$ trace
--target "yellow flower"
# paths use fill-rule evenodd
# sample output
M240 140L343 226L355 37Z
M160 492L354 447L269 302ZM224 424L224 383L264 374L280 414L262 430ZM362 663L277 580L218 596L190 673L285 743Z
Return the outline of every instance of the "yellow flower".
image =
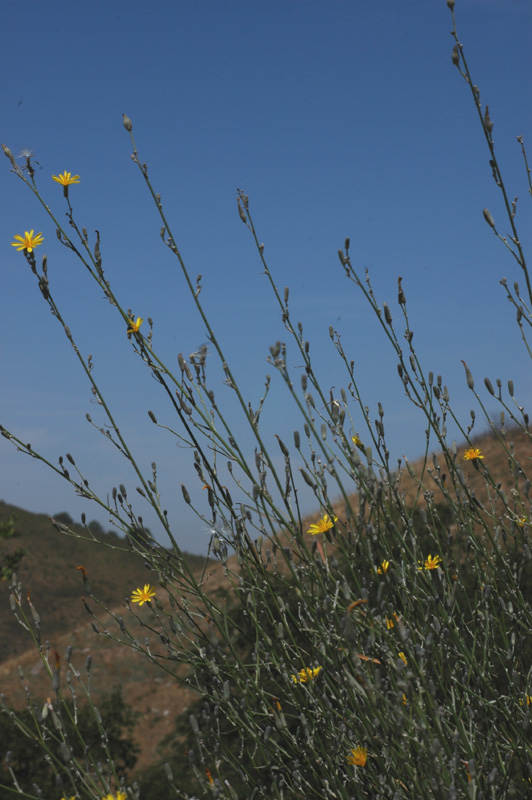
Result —
M407 659L404 653L402 651L398 653L398 657L403 661L406 666L407 664Z
M358 434L356 434L351 437L351 440L356 447L364 453L366 452L365 450L365 446L361 440Z
M64 186L68 186L72 184L80 183L80 175L74 175L72 176L70 172L65 172L57 176L52 176L53 180Z
M425 562L417 562L421 565L417 568L420 570L432 570L438 568L442 560L439 554L433 557L430 553Z
M325 514L322 519L317 522L309 526L308 533L315 535L320 533L324 533L334 527L334 525L338 518L334 517L331 519L328 514Z
M408 702L407 699L406 695L404 692L402 695L402 704L406 706Z
M387 560L383 560L383 561L379 567L378 566L377 573L380 574L386 574L389 568L390 564L391 563Z
M141 325L143 322L143 318L137 317L136 321L130 320L130 326L127 331L128 334L133 333L138 333Z
M347 756L347 761L351 764L356 766L365 767L367 760L367 747L362 746L358 746L351 750L351 754Z
M104 800L127 800L127 796L125 792L121 791L116 792L116 796L111 793L107 794L103 799ZM71 798L71 800L75 800L75 798Z
M17 235L14 236L15 241L10 244L17 248L17 252L23 250L29 253L33 252L33 248L43 243L43 239L42 232L35 235L33 229L29 232L25 231L24 237Z
M292 679L294 683L305 683L312 680L317 677L322 668L321 666L314 668L304 668L299 671L298 675L291 674Z
M148 584L146 584L143 589L138 588L134 590L131 596L132 602L139 603L139 606L141 606L145 603L150 601L156 594L155 589Z
M485 457L481 454L481 450L478 448L469 447L465 452L463 458L465 460L473 460L482 459Z
M386 618L386 626L388 630L394 627L395 627L395 622L399 622L399 618L398 614L394 613L391 618Z

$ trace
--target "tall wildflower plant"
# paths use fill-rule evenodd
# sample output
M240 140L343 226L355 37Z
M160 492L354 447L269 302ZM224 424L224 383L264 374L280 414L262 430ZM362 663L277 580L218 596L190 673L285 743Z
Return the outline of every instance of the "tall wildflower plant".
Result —
M169 367L152 344L151 321L134 316L114 290L104 269L99 234L93 242L75 215L70 195L83 189L83 178L66 171L53 179L63 187L69 225L65 229L41 195L29 155L24 171L4 145L12 170L48 212L60 243L78 259L123 321L132 348L165 396L176 420L172 425L148 410L151 422L189 444L206 503L193 511L212 528L211 552L223 575L227 592L210 593L203 574L189 568L159 498L156 466L145 476L58 304L47 271L47 258L37 255L48 231L18 233L12 243L27 261L43 298L67 337L107 422L101 432L115 445L136 477L138 494L151 505L168 540L162 545L151 536L122 483L105 499L97 496L69 453L56 465L3 426L1 432L17 449L64 477L78 494L97 503L126 535L124 547L142 555L152 574L150 583L134 588L123 617L97 601L84 568L79 568L94 632L139 652L172 678L198 690L198 712L191 715L187 761L191 790L175 779L170 764L165 771L168 795L185 798L192 792L218 798L320 798L519 798L532 791L530 716L532 705L530 481L511 441L516 432L530 442L529 419L510 381L507 390L485 378L487 394L500 406L500 426L494 423L465 361L466 383L507 457L513 484L507 491L491 473L489 460L472 436L475 413L466 425L453 411L446 386L417 359L402 281L398 279L398 319L375 297L368 274L361 274L351 260L349 238L339 252L341 270L369 305L396 358L400 378L427 431L424 465L417 471L407 462L398 470L390 464L381 404L375 421L362 400L352 363L335 328L329 329L346 385L336 394L319 380L301 324L292 320L288 289L278 290L257 231L247 194L237 191L237 210L252 239L286 329L286 340L270 347L270 367L278 372L301 417L300 429L265 440L260 417L270 384L256 409L250 406L201 301L201 281L191 279L165 210L135 143L131 119L124 117L135 163L161 219L160 239L175 257L242 417L237 431L219 402L206 370L206 347ZM139 786L117 767L102 726L103 755L96 759L75 724L78 695L90 695L90 662L76 666L75 653L51 654L41 640L39 612L14 577L11 608L34 639L51 681L50 698L36 703L28 689L31 722L21 720L4 699L3 708L18 729L42 748L60 797L120 798L141 796ZM452 61L472 95L497 188L502 194L510 233L504 237L488 209L483 210L486 222L516 263L524 285L503 283L527 349L532 317L532 288L517 225L517 202L508 195L492 138L493 123L473 79L455 26L454 0L447 0L453 22ZM8 756L9 796L41 797L40 786L27 786ZM302 520L297 489L305 484L315 494L317 513L313 524ZM290 347L305 366L300 382L291 374L285 356ZM449 419L460 429L466 445L460 450L446 440ZM245 424L253 440L251 457L240 432ZM519 138L530 192L532 188L523 140ZM403 481L415 486L414 499L407 502ZM148 634L142 641L133 630L137 619ZM482 496L472 487L472 476L482 481ZM66 535L77 535L61 522L55 525ZM187 487L181 486L185 503L192 505Z

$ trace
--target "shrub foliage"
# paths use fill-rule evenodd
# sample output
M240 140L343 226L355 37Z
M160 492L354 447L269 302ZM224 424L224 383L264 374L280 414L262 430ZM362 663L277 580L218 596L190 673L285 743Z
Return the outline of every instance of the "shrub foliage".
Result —
M190 277L162 203L134 142L132 121L124 117L136 164L161 218L161 240L175 257L241 416L239 428L217 400L204 346L187 359L179 353L177 370L165 363L153 345L150 327L123 305L104 270L99 234L92 241L70 205L69 186L79 181L66 172L55 179L63 185L69 226L65 229L45 204L61 244L77 257L124 322L124 336L168 400L175 423L149 412L151 421L190 446L206 506L193 509L212 531L210 550L222 582L215 592L204 579L210 563L198 574L184 559L159 498L156 466L145 476L54 298L45 260L37 261L38 236L27 233L16 241L36 279L37 287L72 346L107 422L100 432L117 447L136 476L138 493L150 503L167 538L164 546L154 539L120 483L105 500L97 496L69 453L56 467L5 427L0 432L23 453L46 462L80 494L104 507L132 550L142 555L154 579L134 592L123 618L98 603L83 572L95 632L142 653L165 673L197 690L198 701L163 746L164 767L155 765L136 782L129 777L133 752L119 732L131 722L119 702L107 718L90 703L90 690L71 657L50 659L40 643L38 614L14 578L11 606L35 639L50 677L53 697L38 711L16 714L4 703L8 721L28 738L28 749L12 752L4 779L5 790L36 798L56 787L70 796L93 798L212 795L217 798L336 798L524 798L532 778L530 734L531 688L530 508L527 463L516 443L530 447L529 418L510 384L484 382L490 401L500 406L500 424L494 424L465 362L465 380L509 467L510 484L504 487L493 475L479 441L472 438L475 413L465 425L454 412L443 379L428 372L416 353L405 292L399 278L396 313L375 297L368 274L360 274L351 257L349 238L339 252L340 266L354 290L363 294L394 354L405 393L420 414L427 433L425 462L419 470L407 462L391 467L381 404L375 420L361 398L354 368L334 327L329 332L340 364L335 388L325 388L315 370L302 324L292 320L288 290L278 291L258 235L247 194L238 191L238 214L257 247L257 255L279 307L287 339L271 346L269 361L301 415L298 430L266 440L260 418L270 386L256 407L247 402L201 301L201 282ZM525 341L531 321L532 290L517 225L515 202L510 202L494 148L491 119L473 79L454 25L454 0L448 0L455 39L452 60L470 91L489 152L492 171L507 210L508 237L501 237L487 208L485 220L521 269L526 291L504 285ZM29 155L23 170L5 147L13 172L44 206ZM313 492L319 512L312 524L302 518L297 494L303 485ZM71 705L77 681L89 697L87 719ZM461 431L465 444L459 449L446 439L450 420ZM304 366L298 381L288 366L288 349ZM130 631L134 617L148 634L143 640ZM68 520L55 518L57 529L73 536ZM20 772L31 774L33 788L21 783ZM183 499L192 506L189 490L182 485ZM59 688L63 672L68 690Z

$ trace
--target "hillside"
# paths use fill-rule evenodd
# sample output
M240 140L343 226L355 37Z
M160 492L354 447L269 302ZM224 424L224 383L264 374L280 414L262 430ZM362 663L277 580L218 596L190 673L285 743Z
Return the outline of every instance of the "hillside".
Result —
M87 572L93 592L107 607L117 607L137 587L150 581L150 575L141 558L123 549L127 547L125 540L113 533L98 532L96 536L103 545L64 535L55 529L47 516L28 512L0 501L0 524L15 516L15 528L21 535L0 544L3 554L22 546L27 552L16 573L25 593L30 591L32 600L41 616L43 640L85 626L87 615L80 597L86 593L80 572L76 567L83 565ZM9 603L10 581L0 581L0 663L10 657L27 650L31 643L28 634L16 620ZM200 570L205 560L202 556L189 556L189 563ZM75 523L71 528L86 537L88 532Z
M136 768L141 769L156 761L158 744L164 736L173 731L176 717L185 710L195 697L195 693L175 680L172 676L164 672L139 653L95 633L82 608L82 624L67 634L55 634L50 641L49 662L53 669L55 659L54 650L61 654L61 690L68 696L65 678L66 669L64 655L68 646L72 647L72 666L81 672L81 679L86 686L90 684L91 697L96 705L117 686L121 688L125 699L139 715L134 737L141 750ZM32 648L0 664L0 686L10 707L23 708L27 702L26 690L30 690L30 701L40 708L46 697L52 695L50 680L36 649ZM140 632L140 626L131 624L130 617L127 621L128 629L144 638L147 632ZM83 702L83 691L77 680L72 681L78 698ZM92 661L90 682L85 669L86 660L90 653ZM181 675L186 675L186 667L176 670ZM147 619L148 614L143 609L142 616Z
M126 700L140 713L136 736L141 749L138 767L142 768L155 761L158 742L173 729L176 716L186 709L194 698L193 692L128 648L119 646L94 632L82 603L83 585L80 574L74 567L82 564L86 567L96 596L125 617L121 603L133 588L151 580L141 560L126 553L97 546L61 535L51 527L47 518L0 504L0 520L15 512L22 535L18 542L30 551L19 572L25 590L31 588L32 598L42 618L43 639L51 639L51 649L63 654L68 644L73 647L73 663L82 671L86 657L90 652L93 662L91 681L93 696L96 700L117 685L121 686ZM33 696L40 700L50 693L50 686L35 649L25 650L29 639L13 619L7 598L6 584L0 586L2 597L0 612L0 641L3 655L0 670L1 690L15 706L25 704L26 696L16 668L20 665ZM482 450L484 457L482 464L488 467L494 480L509 493L517 480L522 481L522 472L514 465L517 460L526 472L532 453L529 439L516 432L507 435L508 446L512 441L515 460L511 469L507 455L495 436L487 434L476 439L474 445ZM467 481L481 503L487 502L486 484L480 470L462 459L464 448L460 447L457 457ZM218 564L211 564L208 572L207 591L217 592L224 587L223 571ZM416 493L416 483L405 469L399 486L410 506ZM423 483L424 490L434 492L436 502L442 495L429 473L425 472ZM422 474L422 461L411 464L418 479ZM143 638L147 632L132 626L133 634ZM344 516L339 503L335 509L340 519ZM200 569L201 557L191 557ZM443 458L437 457L439 464L445 473ZM428 469L433 469L433 457L429 457ZM180 676L186 675L186 667L180 667ZM109 544L121 544L116 537ZM145 606L141 614L150 614ZM128 616L128 627L134 624ZM316 513L304 526L317 517Z

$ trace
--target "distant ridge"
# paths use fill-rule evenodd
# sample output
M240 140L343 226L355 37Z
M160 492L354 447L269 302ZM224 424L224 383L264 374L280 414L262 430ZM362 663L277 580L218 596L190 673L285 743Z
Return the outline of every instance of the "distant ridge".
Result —
M150 581L150 575L142 558L130 553L63 535L54 529L48 516L29 512L0 501L0 523L12 515L16 516L16 528L22 536L0 544L4 553L21 546L28 551L19 568L18 575L25 592L29 591L42 619L43 636L71 632L88 620L80 597L85 593L80 572L76 567L83 565L87 571L95 596L110 608L118 607L134 588ZM495 433L490 431L471 438L473 445L481 449L484 457L480 465L488 467L493 478L508 493L517 482L523 483L527 472L531 473L532 446L529 438L519 429L508 429L504 438L509 449L513 448L515 455L512 465ZM9 581L0 582L0 662L29 648L31 644L28 635L16 621L9 605ZM458 446L456 461L463 471L469 485L481 502L487 501L486 488L481 469L477 471L471 461L463 461L466 445ZM431 449L423 475L421 459L410 464L418 480L422 479L424 490L433 492L436 503L442 499L442 494L430 474L434 467ZM403 463L403 473L399 488L409 506L419 492L416 481L412 479ZM111 546L121 546L126 543L115 532L96 532L97 539ZM186 555L193 570L201 570L205 562L205 556ZM435 454L442 473L448 472L442 454ZM340 519L344 517L342 503L333 504ZM318 508L302 525L315 521L320 512ZM87 536L83 526L74 524L72 528ZM423 504L423 492L418 499ZM356 496L352 505L357 506Z
M86 592L78 566L85 566L92 589L100 601L112 609L119 606L132 590L150 581L150 573L145 566L142 558L131 553L100 546L95 542L86 541L62 534L53 528L48 515L32 513L0 501L0 524L14 515L16 529L21 536L0 543L3 554L22 546L27 552L17 571L17 576L22 585L24 593L30 591L32 601L41 617L43 639L74 630L86 623L88 618L81 599ZM25 651L33 645L29 635L17 621L10 608L9 598L11 581L2 581L0 585L0 662ZM127 546L124 540L112 532L94 532L98 540L115 547ZM189 556L189 563L200 569L206 558L199 556ZM87 537L87 530L75 523L69 527Z

